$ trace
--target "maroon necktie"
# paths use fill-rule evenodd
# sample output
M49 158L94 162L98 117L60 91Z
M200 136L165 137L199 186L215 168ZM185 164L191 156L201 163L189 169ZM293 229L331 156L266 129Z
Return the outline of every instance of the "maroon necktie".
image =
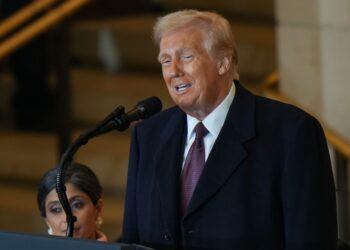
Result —
M188 205L202 171L205 163L205 151L203 137L209 132L205 127L201 121L196 126L194 130L196 135L195 139L187 155L181 175L182 212L182 215L184 215Z

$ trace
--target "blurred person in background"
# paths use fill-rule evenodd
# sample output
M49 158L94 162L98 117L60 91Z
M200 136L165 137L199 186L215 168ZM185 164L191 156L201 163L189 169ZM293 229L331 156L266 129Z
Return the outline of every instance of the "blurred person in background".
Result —
M72 210L73 215L77 217L77 219L74 224L74 228L73 237L76 238L103 241L107 241L107 238L105 234L101 232L99 228L102 223L102 210L103 206L102 193L102 188L98 179L94 172L87 166L77 163L72 163L66 170L64 181L66 188L66 194ZM59 168L50 169L42 178L38 186L37 199L37 203L41 214L49 228L47 232L51 235L62 236L66 236L67 228L66 215L61 205L56 192L56 179Z

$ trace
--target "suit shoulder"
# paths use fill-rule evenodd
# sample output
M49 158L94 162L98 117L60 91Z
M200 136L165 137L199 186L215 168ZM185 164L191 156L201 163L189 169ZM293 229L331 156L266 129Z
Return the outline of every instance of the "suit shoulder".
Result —
M282 118L288 120L296 121L297 120L302 119L317 121L317 120L314 116L300 108L294 105L271 99L266 97L260 96L256 96L256 104L257 112L263 112L265 117L277 118Z

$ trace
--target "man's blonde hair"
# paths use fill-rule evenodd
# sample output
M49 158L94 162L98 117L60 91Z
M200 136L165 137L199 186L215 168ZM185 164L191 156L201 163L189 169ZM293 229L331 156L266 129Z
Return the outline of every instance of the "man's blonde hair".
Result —
M158 18L153 28L153 36L155 43L159 46L163 36L167 33L174 30L190 26L198 26L207 37L206 45L208 50L209 51L217 55L225 54L226 55L230 54L232 57L232 64L234 72L234 79L238 80L239 76L237 70L238 62L238 58L236 44L230 23L222 16L214 12L191 10L182 10L174 12Z

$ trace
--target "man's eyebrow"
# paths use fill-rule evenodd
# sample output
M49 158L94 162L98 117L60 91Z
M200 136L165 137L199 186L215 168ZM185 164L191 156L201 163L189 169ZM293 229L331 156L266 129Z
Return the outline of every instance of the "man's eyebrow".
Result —
M158 61L160 62L163 58L168 57L164 54L159 54L157 58Z

